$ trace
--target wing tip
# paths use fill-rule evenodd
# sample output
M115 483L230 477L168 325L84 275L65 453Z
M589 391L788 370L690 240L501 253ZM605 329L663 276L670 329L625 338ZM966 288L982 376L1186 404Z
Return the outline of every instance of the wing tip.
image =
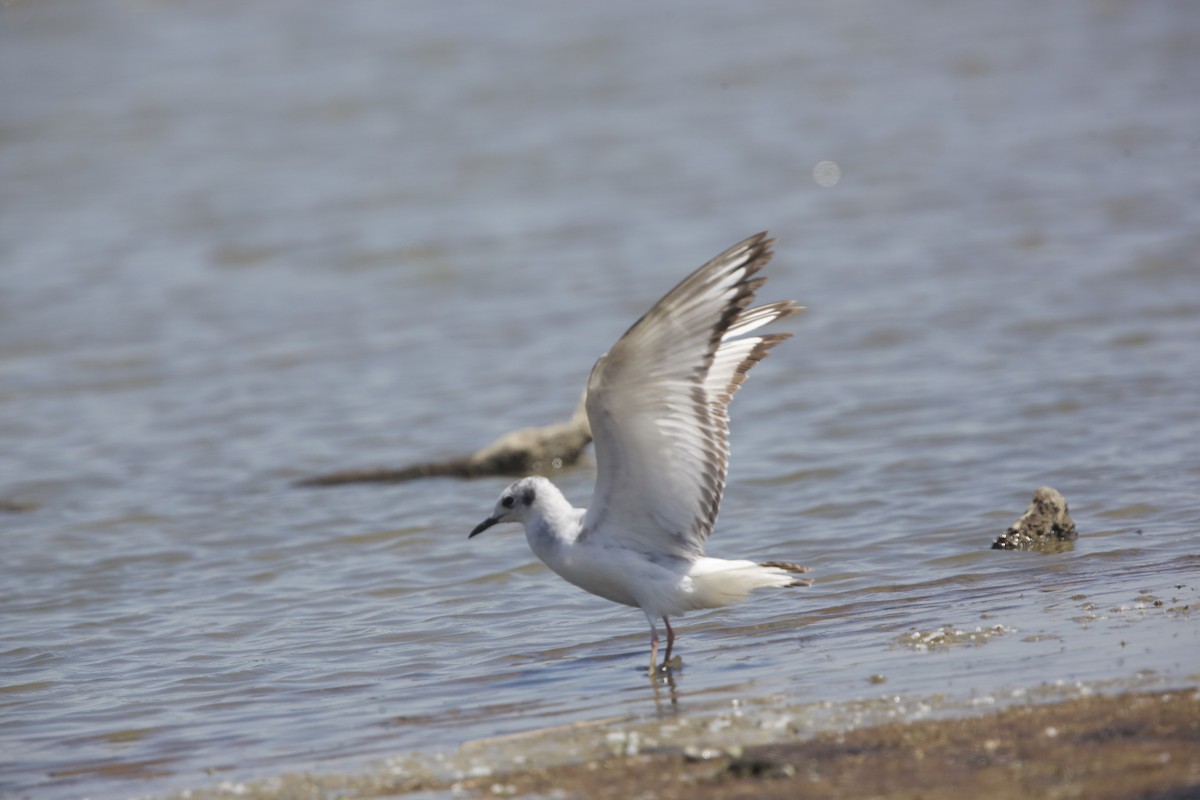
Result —
M789 332L781 332L761 335L753 338L758 340L747 355L739 362L723 392L716 398L725 405L731 401L732 397L745 381L750 369L768 355L772 347L794 336Z

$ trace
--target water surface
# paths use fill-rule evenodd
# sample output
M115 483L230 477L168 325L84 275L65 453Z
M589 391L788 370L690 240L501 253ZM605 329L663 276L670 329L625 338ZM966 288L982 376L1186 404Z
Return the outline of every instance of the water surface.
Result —
M0 6L0 502L0 793L20 797L121 797L300 769L353 769L374 757L580 720L686 714L738 700L804 702L939 692L966 698L1004 688L1149 677L1182 682L1195 670L1200 466L1200 111L1200 20L1189 3L1031 2L965 10L930 1L890 9L867 3L566 6L355 2L254 5L59 1ZM489 511L505 479L297 490L292 480L339 467L400 464L475 450L504 431L569 415L593 360L666 289L717 251L764 227L780 238L764 299L795 298L809 308L734 403L731 479L710 551L715 556L797 560L814 567L815 587L679 621L682 669L668 698L641 674L648 644L642 616L567 587L534 560L515 527L466 542L466 533ZM990 552L988 546L1044 483L1065 493L1083 538L1056 554ZM586 504L594 474L589 463L555 478L575 503ZM813 180L820 161L841 167L834 187Z

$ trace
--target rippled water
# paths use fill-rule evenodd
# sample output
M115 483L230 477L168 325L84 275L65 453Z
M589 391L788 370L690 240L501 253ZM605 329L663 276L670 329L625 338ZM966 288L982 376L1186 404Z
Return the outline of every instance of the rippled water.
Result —
M1200 110L1200 18L1187 2L1030 2L963 9L938 3L565 6L364 2L246 5L62 1L0 5L0 548L0 792L19 797L119 797L295 769L351 769L370 757L586 718L684 713L739 697L842 700L891 693L975 693L1052 681L1101 681L1150 674L1181 680L1195 671L1200 467ZM680 621L683 670L667 698L641 674L647 645L642 615L567 587L533 560L516 528L466 542L466 532L488 512L504 479L297 490L293 479L336 468L415 461L473 450L507 430L567 416L595 357L681 275L738 239L768 226L780 239L764 299L794 297L810 308L734 404L733 467L712 554L799 560L814 567L815 587ZM1044 483L1064 492L1083 535L1073 550L1048 556L986 549ZM555 478L574 501L586 504L593 476L589 464ZM812 175L820 161L837 163L841 181L826 189Z

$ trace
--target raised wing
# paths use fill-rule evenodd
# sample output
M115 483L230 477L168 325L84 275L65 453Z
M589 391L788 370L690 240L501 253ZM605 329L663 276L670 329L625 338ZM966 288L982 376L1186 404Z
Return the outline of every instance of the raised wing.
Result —
M765 279L753 277L770 259L772 241L765 232L749 238L721 254L678 284L633 326L593 368L587 389L587 412L593 434L598 473L592 501L583 521L583 537L603 537L640 550L688 558L699 556L716 520L725 480L728 456L728 404L749 370L773 346L791 334L749 334L768 323L800 310L791 300L746 310Z

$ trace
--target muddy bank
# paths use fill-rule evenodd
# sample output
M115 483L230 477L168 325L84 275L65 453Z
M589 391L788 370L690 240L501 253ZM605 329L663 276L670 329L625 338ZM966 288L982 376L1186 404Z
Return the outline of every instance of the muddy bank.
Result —
M459 787L477 792L560 797L595 797L716 798L944 798L981 797L1200 798L1200 691L1186 690L1079 699L1048 705L1012 708L987 717L888 724L845 732L820 734L810 740L749 747L734 753L698 750L609 759L463 782Z
M470 757L470 743L457 755L418 767L411 761L392 761L376 772L354 776L296 774L249 783L225 783L215 788L180 793L179 798L390 797L418 793L421 798L465 797L646 798L693 800L743 798L941 798L984 797L1000 799L1037 797L1140 798L1175 800L1200 797L1200 687L1189 687L1101 696L1092 694L1056 702L1016 705L982 716L876 724L801 736L783 727L766 743L740 745L741 736L715 736L713 745L654 744L645 734L636 746L637 732L604 723L510 738L501 748L489 743L487 761ZM572 750L572 742L588 737L610 752L548 765L535 754L549 740L561 743L561 755ZM701 729L712 730L711 719L698 721ZM460 770L453 778L434 773Z

